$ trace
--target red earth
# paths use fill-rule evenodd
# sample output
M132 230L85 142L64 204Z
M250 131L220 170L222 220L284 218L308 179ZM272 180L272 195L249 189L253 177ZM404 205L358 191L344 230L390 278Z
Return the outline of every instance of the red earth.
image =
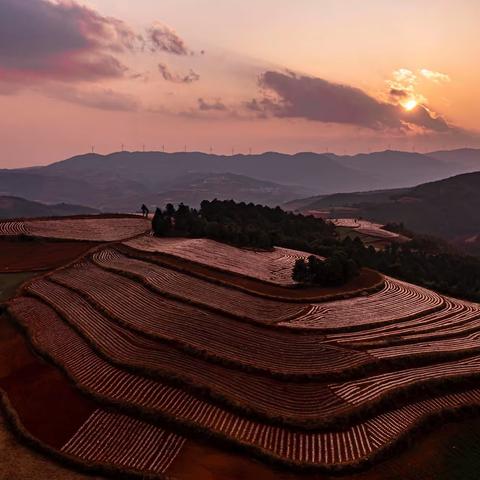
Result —
M79 393L75 388L56 368L42 360L31 351L25 338L16 328L6 316L0 316L0 357L2 361L0 365L0 388L5 391L13 407L17 412L24 427L34 436L43 442L55 448L61 448L66 441L72 436L95 409L95 404Z
M92 242L33 240L27 240L0 238L0 273L6 273L42 271L54 269L69 263L83 255L89 250L98 244Z
M151 253L141 252L123 245L118 245L119 251L129 256L166 266L184 272L244 290L268 297L280 298L289 301L316 301L333 296L347 295L355 292L374 288L382 282L383 277L380 273L366 268L362 269L359 275L342 286L338 287L310 287L294 288L271 284L251 278L229 273L176 257L159 253Z

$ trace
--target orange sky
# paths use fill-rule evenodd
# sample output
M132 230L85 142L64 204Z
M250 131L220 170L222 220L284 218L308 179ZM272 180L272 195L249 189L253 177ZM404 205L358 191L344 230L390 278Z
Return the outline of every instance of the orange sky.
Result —
M479 134L480 44L477 39L480 2L472 0L371 0L367 2L312 0L260 0L256 2L200 0L94 0L64 3L44 0L1 0L0 5L0 121L0 168L44 164L92 149L102 153L120 150L122 142L130 150L166 148L167 152L186 148L220 153L277 150L289 152L328 150L343 153L393 148L423 151L464 146L480 146ZM409 114L401 105L416 105Z

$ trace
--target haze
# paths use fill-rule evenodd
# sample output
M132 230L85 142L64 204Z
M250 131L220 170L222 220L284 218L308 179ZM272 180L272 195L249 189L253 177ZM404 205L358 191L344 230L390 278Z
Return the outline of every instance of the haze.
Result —
M43 164L92 150L101 153L121 150L197 150L216 153L278 151L290 152L303 151L350 153L389 148L422 151L480 145L478 87L480 80L478 29L480 2L473 0L411 0L400 2L381 0L364 2L300 0L294 9L288 0L263 0L259 2L198 0L137 0L95 0L74 2L37 0L0 0L0 168L11 168Z

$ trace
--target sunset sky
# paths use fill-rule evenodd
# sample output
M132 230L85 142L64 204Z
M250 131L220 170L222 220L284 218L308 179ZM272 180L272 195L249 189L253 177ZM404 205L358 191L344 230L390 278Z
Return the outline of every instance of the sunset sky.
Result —
M480 145L480 47L478 28L480 9L479 0L297 0L103 0L53 1L41 0L0 0L0 168L45 164L93 149L101 154L124 149L177 151L185 149L227 154L269 151L331 151L341 154L390 148L422 151Z

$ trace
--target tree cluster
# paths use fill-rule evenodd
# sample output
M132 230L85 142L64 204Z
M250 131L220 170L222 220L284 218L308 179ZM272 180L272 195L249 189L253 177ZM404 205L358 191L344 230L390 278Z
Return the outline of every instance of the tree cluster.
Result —
M358 274L359 269L358 264L343 251L339 251L326 259L322 260L315 256L309 256L307 260L301 259L296 260L292 275L294 281L306 284L325 286L337 286L342 285Z
M358 273L358 268L363 266L372 268L386 274L454 296L480 302L480 258L460 254L444 241L424 236L416 236L408 231L411 241L402 244L394 243L379 252L372 247L366 247L358 237L341 239L337 235L333 225L317 218L290 213L280 209L251 204L214 200L202 202L200 209L192 209L182 204L176 208L168 204L164 210L157 209L152 224L155 235L164 236L173 235L193 237L204 237L242 247L269 249L275 245L304 251L327 258L324 263L317 259L297 263L292 274L294 279L302 283L332 286L346 282ZM394 226L399 230L407 231L404 226Z
M322 220L286 212L278 208L272 208L258 205L225 201L215 200L211 201L203 201L199 210L193 209L181 204L176 208L169 203L164 210L156 209L152 224L155 235L178 235L196 237L205 237L243 247L248 247L262 249L270 249L275 245L307 250L313 252L312 248L321 247L336 243L335 228Z

